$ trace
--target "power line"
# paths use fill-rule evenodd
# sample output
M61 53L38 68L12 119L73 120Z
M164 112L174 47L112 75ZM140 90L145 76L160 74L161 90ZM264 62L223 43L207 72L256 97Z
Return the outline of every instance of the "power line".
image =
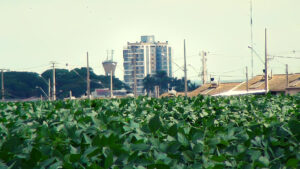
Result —
M31 67L20 68L16 69L15 70L19 71L32 69L46 67L48 67L48 63L47 65L43 65Z
M285 65L287 63L284 63L280 61L276 58L274 60L280 63Z
M264 62L260 56L256 51L256 50L253 49L255 48L248 46L249 49L255 53L255 54L259 59L262 63L263 65L264 63Z
M231 75L217 74L211 74L210 72L210 75L214 76L227 77L243 77L245 76L237 75Z
M227 73L236 72L244 69L240 68L239 69L229 70L230 71L220 72L223 73Z
M177 64L177 63L172 60L172 64L173 62L179 69L184 70L184 68L183 68Z
M183 70L181 68L177 68L174 72L173 70L173 74L177 72L179 70Z
M294 54L300 52L300 50L293 50L289 51L283 51L277 52L275 53L284 54Z
M193 65L189 64L187 66L191 67L194 71L199 73L200 71L201 70L198 71Z

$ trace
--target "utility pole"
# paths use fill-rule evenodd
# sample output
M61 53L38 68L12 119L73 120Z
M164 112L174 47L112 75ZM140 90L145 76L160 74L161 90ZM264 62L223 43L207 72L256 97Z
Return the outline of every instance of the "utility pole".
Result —
M53 70L53 88L52 93L53 91L52 96L52 98L55 102L56 98L56 87L55 72L55 65L56 63L55 62L51 62Z
M70 89L69 93L70 97L70 101L72 98L72 91Z
M272 80L273 75L272 70L271 68L271 75L270 76Z
M184 40L184 71L185 85L185 97L187 97L187 89L188 91L187 84L187 75L186 60L186 51L185 38Z
M248 77L248 67L246 65L246 88L247 94L249 90Z
M8 69L0 69L1 71L1 91L2 101L6 100L5 99L5 95L4 82L4 71L8 71Z
M250 0L250 18L251 16L250 20L251 32L251 48L253 49L254 48L253 45L253 21L252 10L253 12L252 7L252 0ZM251 78L253 78L253 50L251 50Z
M48 99L50 102L51 98L51 88L50 77L48 80Z
M113 72L111 69L110 76L110 95L112 99L113 96Z
M3 71L5 70L1 69L1 83L2 81L1 86L1 92L2 100L3 102L5 98L4 95L5 90L4 87L4 72Z
M288 70L288 64L286 64L286 88L290 87L289 86L289 78L288 75L289 77Z
M159 90L159 86L157 85L155 86L154 87L155 93L155 97L158 98L159 98L160 95L159 92L160 94Z
M267 30L265 27L265 94L267 94L269 89L268 88L268 60L267 56L268 58L267 49Z
M90 77L89 64L89 60L88 51L87 54L87 98L90 99Z
M110 95L112 99L113 96L113 70L111 70L110 75ZM113 61L113 58L114 50L111 50L111 61Z
M205 84L207 80L207 67L206 63L207 59L206 60L207 52L202 51L202 80L203 84Z

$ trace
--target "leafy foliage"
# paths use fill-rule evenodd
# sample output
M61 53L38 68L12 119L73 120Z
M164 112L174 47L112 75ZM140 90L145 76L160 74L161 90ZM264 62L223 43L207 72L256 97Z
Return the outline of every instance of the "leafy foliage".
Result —
M45 89L47 89L47 84L44 83L37 73L29 72L5 72L4 75L4 79L5 79L4 83L5 91L5 97L8 98L28 98L34 96L38 96L38 97L42 94L40 90L35 87L39 86ZM1 83L1 78L0 81Z
M168 77L166 72L164 71L158 71L156 74L152 75L147 75L143 80L144 89L149 93L154 91L154 87L155 85L159 86L160 90L160 94L161 94L168 91L168 85L169 83L170 87L174 87L176 91L183 92L185 87L184 78L180 79L175 78L171 77ZM194 83L192 83L189 79L187 82L188 86L188 90L191 91L197 88L198 86Z
M300 168L300 155L299 132L300 111L300 95L294 96L268 96L212 97L199 96L192 98L167 98L157 99L144 97L107 100L79 100L48 102L32 102L0 103L0 168L65 168L69 169L74 168L102 169L111 168L135 168L139 169L146 168L154 169L167 168L177 169L198 168Z
M86 67L81 67L83 68L76 68L72 70L69 71L65 69L56 69L56 85L57 91L61 91L62 92L58 92L57 96L60 98L64 98L68 96L71 89L72 93L75 97L79 97L85 94L86 94L87 85L86 80L87 75L87 71ZM94 70L90 68L90 83L91 91L92 91L97 88L110 88L110 77L108 76L101 75L97 75L92 71ZM123 88L128 89L130 88L127 86L121 81L117 78L113 77L113 87L116 91ZM42 73L42 76L46 79L50 79L52 84L52 69L49 69Z
M15 99L20 99L32 97L40 97L41 94L45 97L40 89L35 87L40 86L48 95L48 79L50 79L52 85L52 68L43 72L40 77L39 74L31 72L4 72L5 80L5 86L6 92L5 94L6 98ZM63 69L56 69L56 81L57 97L62 99L69 96L69 91L72 91L73 96L80 97L86 93L86 75L87 73L86 68L77 68L70 71ZM90 72L91 86L92 91L97 88L110 88L110 77L102 75L96 75L91 68ZM114 89L118 90L123 88L128 89L130 88L117 78L114 77L113 80Z

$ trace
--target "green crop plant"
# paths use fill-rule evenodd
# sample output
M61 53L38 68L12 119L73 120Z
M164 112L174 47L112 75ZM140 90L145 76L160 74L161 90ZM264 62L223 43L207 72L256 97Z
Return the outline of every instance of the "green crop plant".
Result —
M300 95L293 96L277 95L267 95L265 96L247 96L217 97L201 96L190 98L179 97L175 98L165 98L157 99L145 97L104 100L73 100L69 101L0 103L0 168L27 169L36 169L47 168L51 169L62 168L70 169L74 168L101 169L113 168L114 169L130 168L143 169L155 169L222 168L300 168Z

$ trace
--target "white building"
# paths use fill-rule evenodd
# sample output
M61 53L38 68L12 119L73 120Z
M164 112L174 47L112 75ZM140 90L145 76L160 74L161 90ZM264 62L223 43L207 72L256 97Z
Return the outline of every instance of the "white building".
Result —
M134 77L136 77L137 87L137 95L141 95L144 94L143 85L143 79L149 74L154 74L158 71L165 71L168 76L172 77L172 62L171 58L172 54L172 49L168 46L168 41L164 42L157 41L156 43L153 35L151 36L141 36L141 41L133 43L128 42L126 47L124 48L123 52L124 64L123 62L124 68L124 80L127 85L134 89Z

